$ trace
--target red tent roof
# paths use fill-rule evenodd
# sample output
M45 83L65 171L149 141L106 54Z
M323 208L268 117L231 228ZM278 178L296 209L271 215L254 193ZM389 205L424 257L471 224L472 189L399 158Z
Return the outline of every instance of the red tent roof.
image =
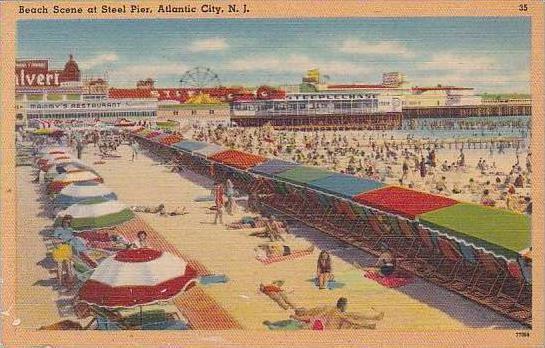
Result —
M353 200L362 204L381 210L406 217L413 220L418 215L453 205L459 203L452 199L441 196L429 194L417 191L391 186L363 193L354 197Z
M267 159L264 157L243 152L235 150L227 150L222 152L217 153L209 157L211 160L225 164L234 167L241 169L248 169L266 161Z

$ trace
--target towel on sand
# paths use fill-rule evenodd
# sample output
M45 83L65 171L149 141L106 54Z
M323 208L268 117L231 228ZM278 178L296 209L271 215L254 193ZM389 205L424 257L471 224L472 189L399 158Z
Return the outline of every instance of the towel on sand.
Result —
M397 272L389 276L385 276L381 275L378 271L365 271L363 275L367 278L371 279L384 286L391 288L397 288L409 284L413 282L413 277L409 274L405 273Z
M284 320L273 322L268 321L264 321L263 324L266 326L271 330L298 330L304 328L304 324L296 320L290 319L288 320Z
M230 280L229 279L226 275L222 274L214 274L210 275L205 275L200 277L199 279L199 283L205 285L222 283L226 283Z
M345 286L345 283L339 282L335 280L329 280L327 284L327 288L330 290L332 290L342 288ZM318 279L316 278L306 280L309 282L312 282L316 285L314 286L318 286Z

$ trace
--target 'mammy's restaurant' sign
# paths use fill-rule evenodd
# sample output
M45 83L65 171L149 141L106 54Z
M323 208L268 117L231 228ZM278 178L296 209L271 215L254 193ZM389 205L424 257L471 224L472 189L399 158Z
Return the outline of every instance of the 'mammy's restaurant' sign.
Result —
M17 60L16 63L15 69L16 87L30 87L53 86L60 86L59 77L62 71L54 70L50 71L49 69L47 60Z

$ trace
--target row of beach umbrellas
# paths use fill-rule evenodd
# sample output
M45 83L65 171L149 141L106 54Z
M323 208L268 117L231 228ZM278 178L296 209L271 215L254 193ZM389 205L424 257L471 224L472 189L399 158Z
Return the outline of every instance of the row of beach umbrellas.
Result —
M126 308L145 305L170 299L183 291L196 281L196 272L188 266L184 260L167 252L146 248L121 250L100 262L91 275L78 290L77 300L95 306L109 308ZM41 170L46 171L47 191L52 199L52 203L57 211L54 224L60 232L55 235L68 240L83 231L95 231L105 228L113 228L134 219L135 215L130 208L118 200L117 195L103 183L102 177L92 168L83 162L73 158L68 147L50 147L39 150L36 164ZM60 227L63 218L68 215L72 217L70 231L63 231Z

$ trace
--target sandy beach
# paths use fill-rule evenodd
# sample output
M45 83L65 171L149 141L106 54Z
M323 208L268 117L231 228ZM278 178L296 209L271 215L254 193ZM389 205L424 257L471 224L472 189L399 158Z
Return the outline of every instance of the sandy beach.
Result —
M366 313L372 307L385 313L384 319L378 323L377 330L393 330L430 331L487 327L518 328L519 324L453 293L418 278L411 284L395 289L387 288L362 276L361 272L351 265L355 261L368 265L373 264L374 258L360 250L325 235L295 221L289 220L289 231L317 247L312 255L268 265L263 264L255 258L254 248L263 241L259 238L248 236L244 230L228 230L226 226L213 224L214 214L209 208L214 202L195 202L195 198L209 195L213 182L192 172L175 173L145 152L140 153L134 162L130 161L130 148L125 145L117 148L121 158L107 160L102 164L92 165L99 158L91 144L84 149L83 160L94 167L104 179L105 184L112 189L124 204L153 206L164 202L169 211L183 204L190 214L167 217L143 213L138 215L184 254L200 262L214 274L226 274L229 280L226 284L199 285L239 322L244 329L267 330L264 321L287 320L291 312L282 309L258 290L260 282L269 283L275 280L283 280L288 294L297 305L307 308L322 305L333 305L341 295L347 298L349 311ZM35 328L63 319L72 318L72 313L62 311L64 298L51 288L52 278L43 264L47 252L39 231L52 224L51 218L42 216L35 184L31 183L34 171L29 167L17 167L18 195L18 275L17 292L18 314L24 327ZM314 276L318 254L321 249L330 251L333 256L333 271L336 281L345 286L332 290L318 290L311 280ZM236 221L246 214L240 210L233 216L224 215L224 224Z

